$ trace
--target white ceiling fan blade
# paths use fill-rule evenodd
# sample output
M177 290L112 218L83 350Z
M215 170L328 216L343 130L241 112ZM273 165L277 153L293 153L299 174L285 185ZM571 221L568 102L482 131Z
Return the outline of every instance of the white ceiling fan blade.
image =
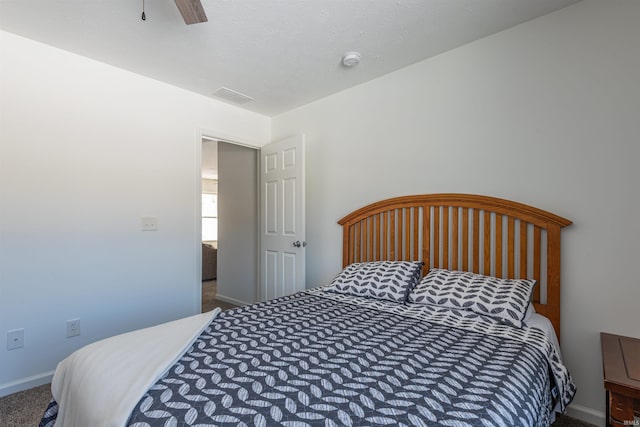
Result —
M174 0L179 10L187 25L198 23L207 22L208 20L201 2L200 0Z

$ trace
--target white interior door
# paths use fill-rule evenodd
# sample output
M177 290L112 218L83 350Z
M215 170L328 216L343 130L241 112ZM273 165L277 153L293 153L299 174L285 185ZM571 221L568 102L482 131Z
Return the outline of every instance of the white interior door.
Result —
M305 208L304 191L305 187L304 148L304 135L296 135L261 147L260 159L261 226L260 269L260 299L264 300L278 297L305 289Z

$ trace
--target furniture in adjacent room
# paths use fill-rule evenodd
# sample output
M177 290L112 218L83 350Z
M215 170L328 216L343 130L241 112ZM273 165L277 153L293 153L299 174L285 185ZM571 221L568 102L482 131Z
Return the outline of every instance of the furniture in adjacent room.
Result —
M640 339L605 333L601 333L601 342L603 366L604 384L606 392L606 427L637 425L633 417L640 417Z
M206 243L202 243L202 281L213 280L217 279L217 248L213 247L213 245Z

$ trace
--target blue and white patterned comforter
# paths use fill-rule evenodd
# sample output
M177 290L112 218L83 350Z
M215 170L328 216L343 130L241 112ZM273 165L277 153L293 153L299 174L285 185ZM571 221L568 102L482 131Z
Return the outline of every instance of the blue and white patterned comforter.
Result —
M143 396L130 417L128 426L201 426L205 425L256 426L360 426L381 425L404 426L548 426L553 403L551 389L555 388L562 411L570 403L576 389L567 370L542 332L533 328L516 329L476 314L428 306L408 306L395 303L327 293L315 289L266 302L222 312L194 343L190 350ZM53 401L40 426L53 425L56 409Z

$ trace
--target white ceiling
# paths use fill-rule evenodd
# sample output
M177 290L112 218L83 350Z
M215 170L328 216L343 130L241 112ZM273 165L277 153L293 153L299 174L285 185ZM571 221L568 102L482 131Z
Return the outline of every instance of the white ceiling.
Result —
M572 4L579 0L202 0L209 22L186 26L172 0L146 0L146 21L141 20L142 0L0 0L0 28L39 41L208 96L220 87L226 87L255 98L241 107L272 116L367 81L411 64ZM348 51L359 51L363 57L360 65L350 69L341 66L342 55Z

